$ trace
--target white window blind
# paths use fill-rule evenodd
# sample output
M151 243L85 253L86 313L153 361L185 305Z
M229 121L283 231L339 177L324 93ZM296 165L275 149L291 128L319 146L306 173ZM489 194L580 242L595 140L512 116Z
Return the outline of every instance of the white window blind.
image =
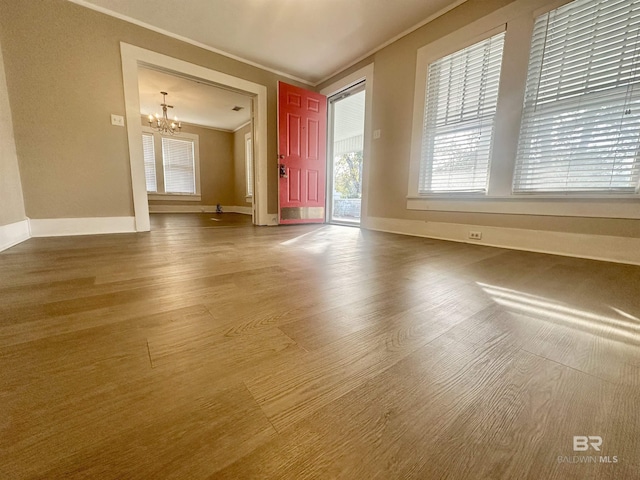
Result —
M431 63L428 68L419 185L419 193L458 192L486 192L494 122L496 110L504 40L504 32Z
M153 135L147 134L143 134L142 139L143 147L144 163L146 183L147 192L156 192L157 188L155 160L154 143Z
M253 196L253 156L252 139L249 133L245 137L245 149L246 183L246 191L247 196Z
M162 143L164 170L165 188L165 192L170 193L196 194L195 181L194 146L193 141L162 137Z
M634 192L638 188L640 165L640 0L577 0L537 18L532 39L524 107L514 179L514 192Z

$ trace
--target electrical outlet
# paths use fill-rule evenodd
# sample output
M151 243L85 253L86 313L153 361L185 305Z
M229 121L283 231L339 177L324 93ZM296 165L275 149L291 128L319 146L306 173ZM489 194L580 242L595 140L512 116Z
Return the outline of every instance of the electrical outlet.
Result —
M111 124L116 126L120 126L124 127L125 125L124 117L120 115L111 114Z
M470 239L480 240L482 237L482 233L478 231L470 231L468 237Z

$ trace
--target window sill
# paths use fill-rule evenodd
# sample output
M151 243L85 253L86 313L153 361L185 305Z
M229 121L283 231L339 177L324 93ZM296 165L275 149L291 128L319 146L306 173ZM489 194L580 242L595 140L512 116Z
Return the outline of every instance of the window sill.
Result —
M640 219L640 197L636 195L596 196L516 196L494 197L482 195L454 195L411 196L407 197L407 209L411 210L506 214L523 215L560 216L606 218Z
M251 203L253 201L253 197L252 195L248 195L246 196L245 197L245 201Z
M169 200L174 201L190 201L197 202L201 201L201 195L197 194L186 194L148 193L148 200L153 201L165 201Z

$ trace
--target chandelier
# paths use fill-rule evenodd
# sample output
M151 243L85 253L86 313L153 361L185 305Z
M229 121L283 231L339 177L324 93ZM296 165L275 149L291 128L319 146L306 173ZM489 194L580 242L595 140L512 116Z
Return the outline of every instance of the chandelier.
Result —
M167 113L168 108L174 108L173 106L166 103L167 92L160 92L163 96L163 102L161 103L162 111L162 118L157 114L148 116L148 121L151 128L161 133L167 133L173 135L181 130L181 124L175 116L173 121L169 120Z

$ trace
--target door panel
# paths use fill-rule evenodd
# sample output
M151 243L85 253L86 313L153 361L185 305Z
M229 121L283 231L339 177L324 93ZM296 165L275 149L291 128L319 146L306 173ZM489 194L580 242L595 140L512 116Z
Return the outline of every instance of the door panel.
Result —
M308 119L307 122L307 145L306 154L308 159L318 159L320 154L319 149L319 124L316 120Z
M299 116L295 115L287 114L287 130L288 134L287 139L287 155L292 156L300 156L301 152L300 148L301 140L301 120Z
M307 198L308 202L318 202L319 198L318 197L318 171L310 170L306 173L308 174L307 189Z
M284 168L279 168L279 215L280 223L323 223L325 218L326 158L326 135L327 101L325 96L284 83L279 81L278 110L278 137L279 163Z
M301 183L300 178L301 174L300 169L294 167L288 169L288 194L287 199L289 203L294 203L302 201L301 188Z

